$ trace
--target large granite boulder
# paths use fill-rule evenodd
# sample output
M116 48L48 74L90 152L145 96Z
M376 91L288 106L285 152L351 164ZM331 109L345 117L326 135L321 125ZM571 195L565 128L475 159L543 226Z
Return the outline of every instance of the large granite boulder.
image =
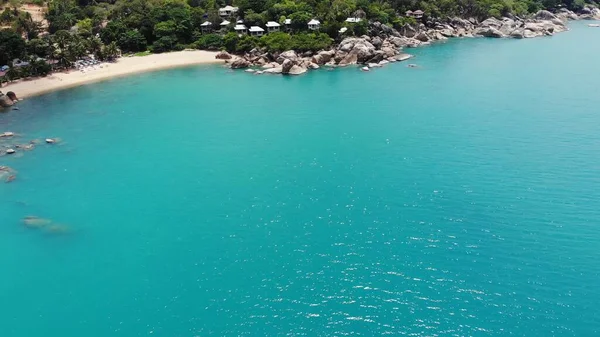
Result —
M299 75L307 72L307 68L302 66L297 65L293 65L289 70L287 74L294 75Z
M520 29L515 29L510 33L510 37L518 39L520 39L524 38L524 30Z
M418 33L416 29L409 24L405 24L400 30L401 34L402 35L410 38L415 37Z
M276 58L277 63L282 64L286 58L287 59L288 59L294 62L295 62L298 60L298 56L294 50L289 50L284 52L283 52Z
M504 34L497 29L493 27L489 26L491 27L485 27L477 28L474 33L477 35L485 37L496 38L500 38L504 37Z
M397 37L391 37L387 39L387 41L394 45L397 48L401 48L407 45L408 43L406 39L405 38Z
M422 42L427 42L431 40L431 39L427 34L427 33L422 31L414 38Z
M376 50L375 46L365 38L361 37L362 38L347 38L342 41L339 46L338 51L344 52L348 54L342 58L346 59L348 55L350 58L345 62L352 62L354 55L356 56L356 62L363 63L367 61L373 57ZM348 64L353 64L351 63L345 63Z
M243 58L238 58L231 63L231 68L234 69L239 69L248 68L251 64L249 61Z
M481 28L485 28L492 27L497 29L501 27L503 22L495 18L488 18L479 24L480 29Z
M541 10L534 14L533 18L537 20L548 20L557 19L557 16L554 14L546 10Z
M225 51L220 51L222 52L217 53L215 57L216 59L227 60L231 59L232 57L229 53Z
M290 72L290 71L295 64L295 62L290 59L284 59L282 63L281 62L282 72L284 74L289 74Z
M371 39L371 43L376 49L380 49L383 43L383 41L380 36L376 36Z
M0 107L9 107L13 105L15 103L7 96L0 92Z
M312 57L311 61L316 64L321 65L322 65L330 61L335 55L335 51L331 50L332 51L321 51Z

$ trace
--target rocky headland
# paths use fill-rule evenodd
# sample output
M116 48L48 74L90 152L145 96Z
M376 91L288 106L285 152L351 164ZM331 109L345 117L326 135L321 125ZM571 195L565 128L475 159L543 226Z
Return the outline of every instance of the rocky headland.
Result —
M406 25L397 30L387 25L377 22L369 23L368 34L360 37L346 37L329 50L323 50L315 53L309 52L301 53L291 50L273 54L257 48L244 55L231 55L226 52L219 53L215 58L225 60L232 69L246 69L247 72L257 74L282 74L297 75L305 73L310 69L317 69L321 67L340 67L361 64L363 70L409 59L411 55L404 52L404 48L415 48L451 38L472 38L476 37L524 39L552 35L569 30L566 23L570 20L600 20L600 8L586 7L577 14L564 8L556 13L542 10L529 17L505 17L501 19L489 18L480 22L473 18L467 19L460 18L430 19L416 26Z

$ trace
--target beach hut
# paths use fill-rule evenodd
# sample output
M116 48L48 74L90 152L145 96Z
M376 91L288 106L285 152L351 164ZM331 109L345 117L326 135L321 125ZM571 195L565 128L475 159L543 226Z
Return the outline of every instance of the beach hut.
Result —
M272 21L270 21L266 23L267 30L269 33L274 32L276 32L280 30L280 24L276 22Z
M413 15L413 11L411 10L409 10L405 12L405 16L408 17L412 17Z
M219 9L219 15L222 17L229 17L237 13L239 9L238 7L233 7L229 5Z
M316 20L317 19L313 19L308 22L308 29L313 30L319 30L321 25L320 21Z
M265 30L262 28L258 26L251 26L249 30L249 32L251 36L261 36L264 34Z
M236 33L241 34L246 34L247 32L247 28L246 26L242 24L237 24L239 25L235 25L234 29Z
M208 21L206 21L200 25L202 33L206 33L211 31L212 29L212 23Z
M350 23L357 23L361 21L363 19L356 17L350 17L346 19L345 22Z
M413 17L416 19L421 19L423 17L424 13L422 10L417 10L413 12Z

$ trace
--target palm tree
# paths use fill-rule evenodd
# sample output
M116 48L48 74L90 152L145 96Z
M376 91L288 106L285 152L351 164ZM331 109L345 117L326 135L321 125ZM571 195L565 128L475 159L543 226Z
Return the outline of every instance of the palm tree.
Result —
M112 61L116 59L119 56L120 52L116 43L114 41L104 46L102 53L103 58L107 60Z

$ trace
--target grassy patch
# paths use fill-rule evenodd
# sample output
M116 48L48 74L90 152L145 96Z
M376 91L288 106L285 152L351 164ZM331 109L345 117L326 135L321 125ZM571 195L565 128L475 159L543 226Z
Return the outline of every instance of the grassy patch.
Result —
M144 52L139 52L132 55L134 56L147 56L153 54L149 51L142 51Z

